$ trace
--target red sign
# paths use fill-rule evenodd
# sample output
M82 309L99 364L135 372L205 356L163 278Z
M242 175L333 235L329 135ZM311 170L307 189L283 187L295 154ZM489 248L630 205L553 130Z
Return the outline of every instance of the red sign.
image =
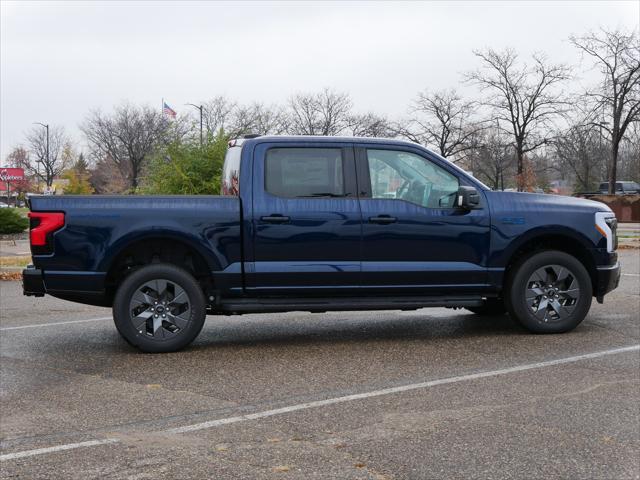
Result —
M15 182L24 180L24 168L0 168L0 181L5 182Z

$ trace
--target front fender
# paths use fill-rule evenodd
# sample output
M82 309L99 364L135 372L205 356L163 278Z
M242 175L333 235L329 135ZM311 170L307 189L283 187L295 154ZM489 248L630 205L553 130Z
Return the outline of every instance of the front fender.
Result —
M492 249L489 264L490 267L500 267L505 268L514 254L528 244L534 243L537 239L541 241L545 238L554 237L562 237L575 242L587 251L597 247L590 238L580 231L574 229L565 225L557 225L552 225L538 226L522 232L519 228L499 228L502 227L515 227L503 225L500 226L492 225Z

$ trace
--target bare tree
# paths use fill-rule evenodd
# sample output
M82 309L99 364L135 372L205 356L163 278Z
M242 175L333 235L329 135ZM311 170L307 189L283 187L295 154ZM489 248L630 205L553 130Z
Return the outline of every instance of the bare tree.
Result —
M105 114L97 110L90 112L81 128L86 137L92 153L97 161L108 160L119 169L120 173L127 181L128 186L132 192L138 187L141 173L149 156L158 146L166 141L170 128L169 120L159 112L146 106L138 107L128 104L124 104L117 107L112 115Z
M13 148L6 158L6 164L10 167L23 168L26 172L31 161L28 151L22 146L18 146Z
M45 129L35 125L26 135L31 155L28 162L24 166L30 175L34 176L45 182L47 187L51 187L53 183L54 178L58 177L67 166L67 158L64 154L65 147L69 145L69 140L63 127L57 126L53 126L49 128L49 137L47 141L47 133Z
M268 106L258 103L254 103L251 107L251 111L254 118L254 122L252 126L254 133L262 135L279 135L285 133L288 128L288 119L285 111L282 107L271 105L273 106Z
M496 128L489 128L478 131L470 141L471 148L467 151L465 157L461 163L476 177L488 185L495 190L500 189L504 190L506 177L508 186L514 175L514 152L511 146L511 142L505 136L503 132Z
M553 119L565 111L567 102L562 92L556 88L570 77L569 68L563 65L550 65L543 56L533 55L533 66L519 65L516 53L510 49L500 52L489 49L482 51L474 51L475 55L482 60L482 68L467 74L466 80L477 85L488 95L481 102L491 109L500 130L510 135L517 162L517 190L523 190L525 181L524 177L525 155L545 144L548 140L544 135L544 131L549 128Z
M554 141L555 153L558 160L557 167L561 169L564 173L569 172L575 176L575 189L584 192L595 190L600 179L604 172L602 158L606 146L603 145L597 128L592 125L585 125L583 121L571 126L566 130L557 135Z
M230 137L238 137L249 133L262 135L273 134L275 135L284 133L287 128L287 120L284 111L280 108L273 106L267 106L261 103L256 102L249 105L237 105L231 113L226 131Z
M118 194L126 192L130 186L127 175L123 175L120 169L116 167L113 161L108 157L104 157L96 162L94 168L90 171L88 180L95 193L102 194Z
M609 117L610 122L593 122L608 132L611 142L611 152L609 170L609 194L615 193L615 184L617 177L618 157L621 143L630 124L640 121L640 45L637 31L631 32L602 29L598 32L579 37L570 37L572 44L594 60L595 64L600 68L603 78L598 91L587 92L587 96L592 99L594 107L594 113L601 111Z
M21 146L17 146L12 149L5 159L5 165L10 167L23 168L25 171L25 178L20 181L13 182L13 190L19 197L32 190L36 187L32 183L34 175L30 174L29 166L31 161L28 150Z
M396 128L386 117L377 115L371 112L363 114L358 114L350 115L347 119L347 130L352 136L359 137L395 137L398 133Z
M640 122L634 122L628 129L620 147L619 156L619 170L623 178L640 183Z
M466 101L454 90L431 92L426 91L419 93L411 108L412 116L406 128L402 130L402 135L412 141L429 146L434 146L440 155L453 161L459 160L466 152L474 147L472 140L483 127L483 123L472 120L475 103L470 101Z
M203 103L203 119L204 127L208 135L213 136L217 135L220 129L226 132L228 129L232 113L233 113L237 106L236 102L230 100L223 96L217 96L212 99Z
M298 94L291 97L289 101L290 133L302 135L339 135L344 131L348 124L352 103L348 94L336 92L328 88L324 88L321 92L315 93Z

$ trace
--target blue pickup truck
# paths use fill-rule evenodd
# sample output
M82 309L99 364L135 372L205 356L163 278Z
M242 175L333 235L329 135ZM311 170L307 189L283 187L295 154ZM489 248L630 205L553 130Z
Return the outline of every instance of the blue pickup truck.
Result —
M25 295L49 295L72 301L112 307L116 328L129 343L146 352L167 352L183 348L197 337L208 313L229 315L261 312L353 310L409 310L427 307L465 308L482 316L508 313L531 332L554 333L573 330L587 315L593 296L599 301L619 284L620 268L617 259L616 217L605 204L575 198L536 194L493 191L447 160L416 144L393 140L332 137L264 137L231 140L223 167L221 196L35 196L30 198L30 242L34 264L22 272Z

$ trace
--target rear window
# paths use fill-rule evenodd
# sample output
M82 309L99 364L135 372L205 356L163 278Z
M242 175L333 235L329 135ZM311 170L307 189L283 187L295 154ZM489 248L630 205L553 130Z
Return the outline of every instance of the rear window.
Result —
M239 186L240 164L242 147L238 146L228 148L225 158L222 175L221 194L227 196L239 196Z
M341 149L337 148L273 148L268 150L265 160L265 190L271 194L283 197L289 197L340 196L344 195L343 162Z

